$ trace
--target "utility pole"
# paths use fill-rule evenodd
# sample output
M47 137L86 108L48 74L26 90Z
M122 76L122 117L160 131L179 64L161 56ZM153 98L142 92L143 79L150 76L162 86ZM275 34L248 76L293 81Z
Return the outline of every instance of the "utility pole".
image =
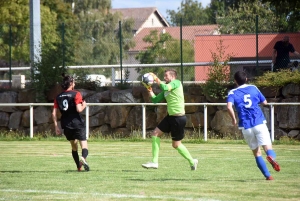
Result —
M30 0L30 49L31 69L31 80L33 77L33 73L35 73L33 69L35 63L39 62L41 59L41 55L40 57L41 51L41 24L40 5L40 0Z

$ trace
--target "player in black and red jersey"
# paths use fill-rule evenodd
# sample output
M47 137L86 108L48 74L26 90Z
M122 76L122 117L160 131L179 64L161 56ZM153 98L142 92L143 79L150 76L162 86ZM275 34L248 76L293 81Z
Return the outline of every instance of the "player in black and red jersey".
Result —
M85 171L89 171L89 166L86 160L88 153L88 148L86 136L85 124L80 114L84 110L86 106L86 102L82 98L81 92L74 90L75 85L75 81L73 77L68 75L63 74L63 78L62 87L65 91L58 95L54 101L54 106L52 114L53 119L55 127L56 134L61 134L61 131L58 126L57 120L57 116L58 108L62 115L61 118L61 126L68 141L70 141L72 149L72 155L75 162L79 172L82 166L84 166ZM80 159L78 153L78 142L79 140L82 151L82 155Z

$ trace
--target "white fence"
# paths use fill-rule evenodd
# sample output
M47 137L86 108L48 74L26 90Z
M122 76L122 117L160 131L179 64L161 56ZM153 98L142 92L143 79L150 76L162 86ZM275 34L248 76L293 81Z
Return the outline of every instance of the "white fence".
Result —
M86 128L87 138L89 138L89 107L92 106L141 106L142 108L142 135L143 139L146 139L146 106L166 105L166 103L159 103L155 104L151 103L87 103L86 110L85 109L86 115L85 113L86 118L85 120L86 124ZM33 112L34 106L53 106L53 103L0 103L0 106L29 106L30 110L30 138L33 138L33 124L34 126ZM204 123L203 127L204 131L204 141L207 141L207 107L210 106L226 106L226 103L185 103L186 106L196 106L194 105L203 106L204 108ZM271 129L270 136L273 143L274 140L274 106L279 105L300 105L300 103L267 103L270 107L270 116L271 121L270 123Z

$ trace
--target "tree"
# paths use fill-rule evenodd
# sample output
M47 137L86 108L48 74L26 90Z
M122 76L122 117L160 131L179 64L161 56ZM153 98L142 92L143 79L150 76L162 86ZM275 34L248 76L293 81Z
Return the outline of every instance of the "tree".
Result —
M279 32L296 32L300 30L300 1L298 0L258 0L263 4L265 4L269 3L270 8L274 13L277 19L277 27L279 27ZM246 2L253 3L257 2L256 1L256 0L247 0ZM245 2L246 1L244 0L236 0L237 3Z
M182 24L185 25L199 25L210 24L210 22L208 14L203 7L201 3L201 2L190 0L186 0L181 2L181 6L177 9L177 12L173 10L167 10L167 12L169 16L167 18L171 25L174 26L179 26L180 24L180 18L182 18Z
M119 21L120 17L118 13L114 14L107 12L106 13L107 7L111 5L109 0L109 4L100 4L95 7L88 7L88 9L84 11L78 11L76 14L79 20L79 26L78 33L79 35L78 46L75 51L76 58L74 64L77 65L86 65L115 64L119 63L120 53L120 46L119 42L120 37L119 30ZM131 18L127 20L123 20L121 24L122 28L122 47L124 52L130 48L134 45L133 35L132 33L134 22ZM111 71L105 70L94 69L96 70L90 70L91 72L100 73L109 76Z
M180 41L175 39L168 33L160 33L156 30L152 30L149 35L145 36L142 41L149 43L147 50L140 52L135 58L140 61L140 63L144 64L159 63L181 63L180 48ZM194 50L193 45L191 41L183 40L183 62L194 62ZM162 78L164 74L164 68L154 68L156 69L148 68L141 68L143 69L138 68L137 71L142 75L147 72L153 72ZM193 79L194 73L194 68L190 67L184 67L184 80L189 80ZM180 72L180 67L176 67L177 71Z
M96 9L104 13L108 13L108 11L111 7L111 0L64 0L65 2L70 4L70 5L74 4L75 6L74 10L73 10L75 15L77 15L81 13L87 14L87 12L92 11L90 10Z
M29 63L29 6L28 1L24 0L16 1L18 0L12 0L11 2L4 5L0 7L0 25L1 23L0 31L1 35L0 46L0 57L8 62L10 56L9 51L10 45L12 44L11 48L12 52L12 59L16 61L20 64L23 62ZM11 31L10 29L11 26Z
M220 32L223 34L233 34L252 33L256 33L256 25L255 27L256 19L257 14L259 18L258 21L259 33L266 32L278 32L279 29L277 25L276 18L275 14L269 9L270 7L269 3L264 4L257 0L253 3L240 3L238 8L229 8L227 13L217 16L217 23L220 28Z
M54 21L51 25L55 27L56 32L55 37L56 35L57 40L52 47L62 54L63 59L62 60L62 65L65 63L70 65L74 63L75 51L78 45L79 36L78 31L79 27L78 19L72 12L71 8L71 4L64 2L60 0L42 0L41 2L43 6L48 8L53 16L55 16ZM45 27L42 19L42 40L45 41L44 34L44 30L48 28L46 24ZM51 45L47 44L47 47L51 47Z
M217 22L216 20L217 16L224 15L225 13L226 8L225 7L225 1L223 0L211 0L211 2L208 8L206 8L206 11L212 24L216 24Z
M2 59L8 60L9 56L9 52L10 38L12 38L12 60L18 63L18 65L25 65L30 63L30 59L29 36L30 27L29 14L29 4L28 0L11 0L10 3L3 4L0 8L0 31L1 35L0 46L0 55ZM59 0L50 0L48 1L41 1L42 42L41 46L43 47L47 43L52 45L46 46L54 48L61 40L60 32L58 32L57 25L57 21L62 21L65 19L72 19L70 13L66 12L67 11L62 12L65 5ZM53 5L60 9L55 10ZM11 36L10 33L9 26L11 26ZM48 6L52 5L52 7Z

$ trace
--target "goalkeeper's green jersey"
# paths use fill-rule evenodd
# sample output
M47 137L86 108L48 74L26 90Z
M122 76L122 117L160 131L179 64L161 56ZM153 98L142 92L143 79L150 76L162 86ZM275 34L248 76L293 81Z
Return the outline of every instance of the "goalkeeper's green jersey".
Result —
M162 88L162 92L157 95L152 96L152 102L155 103L161 102L164 99L166 99L167 103L167 109L168 113L170 116L175 115L184 115L185 113L184 98L183 87L180 81L176 79L167 84L161 83L160 86L161 90Z

